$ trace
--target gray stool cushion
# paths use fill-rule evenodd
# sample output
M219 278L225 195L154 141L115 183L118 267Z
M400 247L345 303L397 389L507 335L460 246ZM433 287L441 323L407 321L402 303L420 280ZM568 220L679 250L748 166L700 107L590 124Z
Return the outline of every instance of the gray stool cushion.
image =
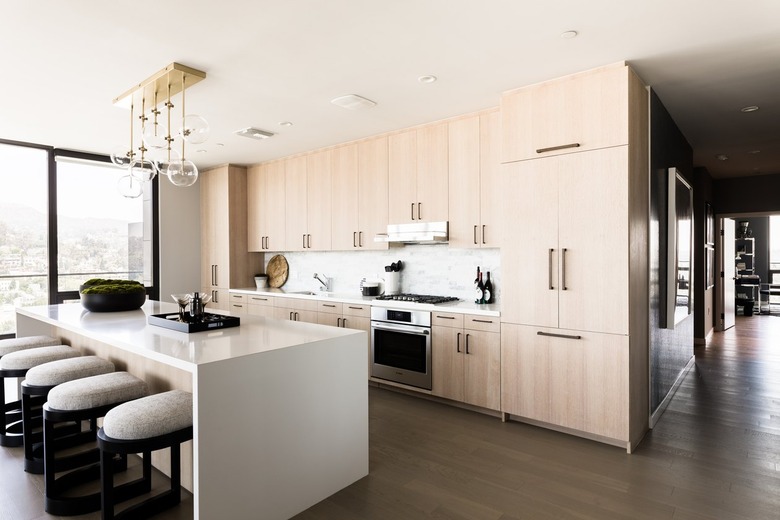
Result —
M139 398L148 394L146 382L126 372L113 372L69 381L56 386L49 392L47 404L48 408L53 410L68 411L84 410Z
M58 345L52 346L32 348L12 352L0 358L0 369L5 370L26 370L41 364L63 359L81 356L78 350L66 345Z
M109 437L122 440L140 440L167 434L193 425L192 412L192 394L181 390L172 390L139 399L122 404L108 411L103 421L103 431Z
M4 356L12 352L25 349L47 346L53 346L62 344L61 340L48 336L41 335L37 336L33 336L0 340L0 356Z
M115 367L113 363L96 356L84 356L45 363L32 368L26 373L25 383L30 386L40 386L45 387L58 385L65 382L92 376L114 372Z

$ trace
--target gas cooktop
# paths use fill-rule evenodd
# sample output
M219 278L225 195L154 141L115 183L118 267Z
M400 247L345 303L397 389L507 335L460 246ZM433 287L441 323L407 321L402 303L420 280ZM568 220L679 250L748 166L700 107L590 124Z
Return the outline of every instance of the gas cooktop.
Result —
M434 304L457 301L459 299L455 297L429 295L409 294L403 293L405 294L387 295L382 295L375 298L378 300L411 302L427 304Z

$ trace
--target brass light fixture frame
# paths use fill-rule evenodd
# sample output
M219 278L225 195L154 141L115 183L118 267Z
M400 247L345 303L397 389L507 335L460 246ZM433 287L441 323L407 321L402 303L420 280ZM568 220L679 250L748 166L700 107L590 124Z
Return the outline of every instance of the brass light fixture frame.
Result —
M156 94L166 92L170 84L170 95L173 96L179 93L206 78L206 73L202 71L174 62L115 98L113 100L113 104L120 107L130 109L133 97L141 92L141 99L153 100Z

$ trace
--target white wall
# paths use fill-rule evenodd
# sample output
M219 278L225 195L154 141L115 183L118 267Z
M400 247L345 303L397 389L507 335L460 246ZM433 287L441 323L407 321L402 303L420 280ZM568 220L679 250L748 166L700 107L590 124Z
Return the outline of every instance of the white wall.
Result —
M176 187L164 176L159 179L160 253L160 301L172 301L170 295L176 293L187 293L200 289L200 183L187 187Z
M383 277L385 266L400 259L403 263L403 269L400 274L402 292L453 296L469 301L474 299L473 286L477 265L484 271L490 271L497 302L500 298L501 289L499 249L455 249L440 244L436 245L410 245L393 247L386 251L306 252L291 252L283 253L289 264L289 278L283 288L290 291L309 290L319 290L320 284L312 277L315 272L333 278L333 292L359 294L359 285L362 277ZM265 259L266 263L275 255L268 253Z

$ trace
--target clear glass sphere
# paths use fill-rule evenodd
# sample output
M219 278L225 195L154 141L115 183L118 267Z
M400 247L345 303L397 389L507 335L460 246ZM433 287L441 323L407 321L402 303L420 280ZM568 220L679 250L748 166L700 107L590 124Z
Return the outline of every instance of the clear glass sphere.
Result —
M123 145L119 145L111 152L110 156L112 163L116 165L124 168L128 168L131 162L130 155L131 153L128 147Z
M151 149L146 153L146 157L156 168L158 173L162 175L167 174L167 169L170 163L180 159L181 155L177 150L173 149L170 150L170 155L168 149Z
M166 139L167 135L167 128L162 124L158 123L156 124L147 124L144 128L142 136L143 141L147 148L154 149L167 148L168 143Z
M183 137L186 142L193 144L199 144L204 142L208 139L210 132L210 128L206 119L201 116L193 114L185 115L179 129L179 134Z
M129 169L130 175L143 182L151 181L157 174L157 169L154 163L148 160L135 159L131 163Z
M117 185L119 193L126 198L139 198L143 193L143 183L132 175L128 174L119 178Z
M198 170L195 164L192 161L186 160L181 160L171 161L167 169L167 174L171 183L177 186L182 187L192 186L198 180Z

